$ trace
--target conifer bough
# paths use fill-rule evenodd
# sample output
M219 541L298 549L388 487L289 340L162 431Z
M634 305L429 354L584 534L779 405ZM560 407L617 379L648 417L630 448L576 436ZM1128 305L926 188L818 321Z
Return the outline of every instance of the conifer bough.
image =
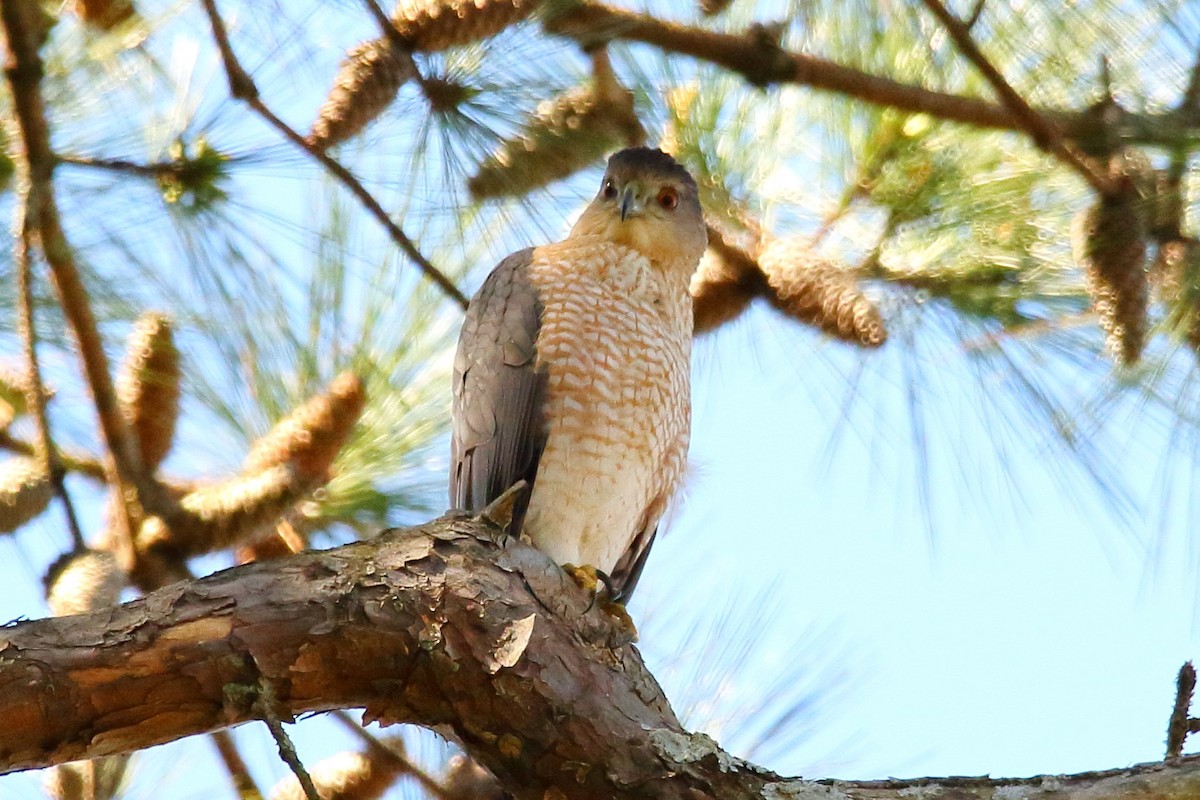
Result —
M139 551L164 551L184 556L199 555L258 540L273 531L280 518L320 483L303 477L291 465L281 464L254 473L242 474L209 486L197 488L180 498L177 508L162 516L150 516L141 525L136 538Z

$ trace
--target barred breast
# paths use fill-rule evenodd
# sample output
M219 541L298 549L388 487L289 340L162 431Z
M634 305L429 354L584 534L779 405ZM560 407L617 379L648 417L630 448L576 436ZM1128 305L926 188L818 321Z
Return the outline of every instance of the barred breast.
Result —
M688 445L690 418L689 378L692 319L686 277L659 269L635 250L584 235L536 250L528 273L544 304L536 356L548 373L546 417L549 422L548 437L535 480L523 531L558 563L589 565L610 573L644 529L652 532L682 475Z

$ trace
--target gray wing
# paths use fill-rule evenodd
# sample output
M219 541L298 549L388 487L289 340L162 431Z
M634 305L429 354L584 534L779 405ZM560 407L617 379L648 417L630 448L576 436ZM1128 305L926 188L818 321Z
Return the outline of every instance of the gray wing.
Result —
M522 478L530 485L517 501L510 530L514 534L519 532L546 439L544 408L546 376L536 365L536 345L543 308L536 289L530 283L527 271L533 248L512 253L494 269L470 303L460 335L453 372L450 502L453 509L477 512Z
M628 602L641 576L651 548L656 538L661 518L666 505L665 496L659 495L650 504L645 511L633 539L628 547L618 560L612 571L610 578L614 592L613 600L620 603Z

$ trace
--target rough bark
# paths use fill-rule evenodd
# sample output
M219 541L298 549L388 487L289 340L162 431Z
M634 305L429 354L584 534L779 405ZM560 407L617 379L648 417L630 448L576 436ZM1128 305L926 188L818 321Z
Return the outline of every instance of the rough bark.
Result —
M346 707L364 707L370 720L419 723L455 738L518 798L853 798L1007 798L1011 800L1152 797L1162 800L1200 796L1200 758L1102 773L1017 780L966 779L872 782L786 780L723 753L709 737L685 732L624 631L539 552L500 535L490 522L450 515L416 528L385 532L377 540L230 569L196 581L177 583L123 606L86 615L13 623L0 634L0 773L128 751L256 719L265 701L281 716Z

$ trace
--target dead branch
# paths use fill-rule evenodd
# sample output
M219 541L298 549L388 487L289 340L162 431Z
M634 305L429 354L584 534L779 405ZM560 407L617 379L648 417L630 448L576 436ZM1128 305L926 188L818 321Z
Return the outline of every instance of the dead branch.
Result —
M452 515L415 528L386 532L373 541L233 568L199 580L178 583L122 606L88 615L15 623L0 634L0 773L137 749L261 718L261 686L270 686L278 716L364 706L368 720L425 724L454 738L519 798L844 798L848 800L898 800L920 788L930 796L990 799L1002 791L1030 800L1094 800L1150 795L1165 800L1200 794L1200 758L1082 775L1010 780L984 778L869 782L787 780L724 753L709 737L684 731L634 647L614 637L612 622L542 553L506 537L487 521Z

